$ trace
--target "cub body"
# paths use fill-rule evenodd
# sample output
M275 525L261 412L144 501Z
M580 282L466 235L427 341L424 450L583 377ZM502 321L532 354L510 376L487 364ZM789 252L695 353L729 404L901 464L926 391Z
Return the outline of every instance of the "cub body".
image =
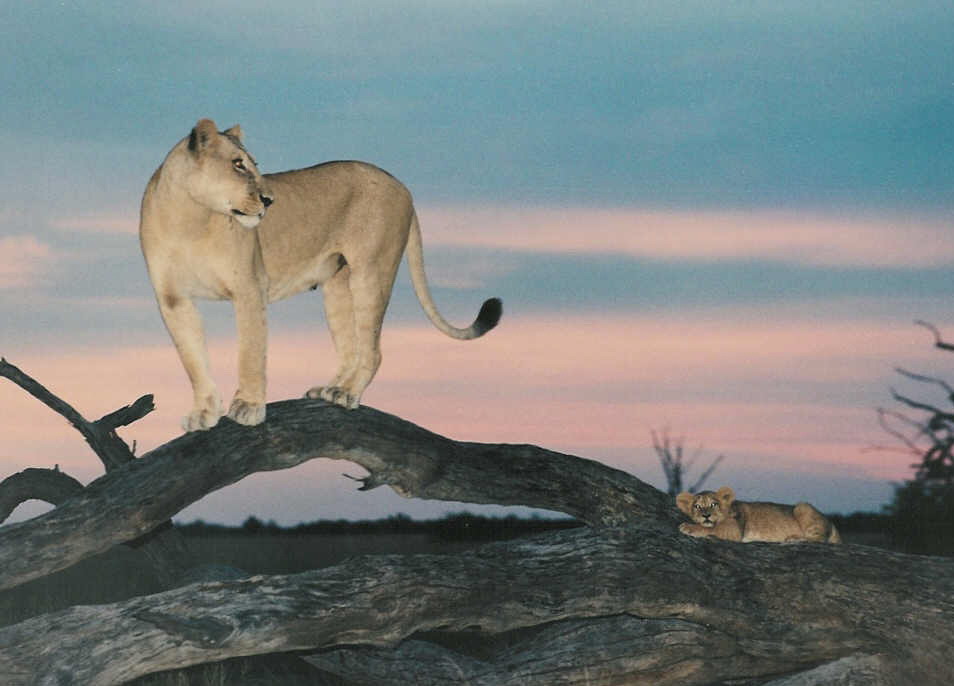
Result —
M679 529L682 533L697 537L710 537L739 542L799 542L803 541L841 543L840 535L830 520L810 504L802 502L795 505L787 505L764 502L749 502L737 501L731 488L724 487L715 492L706 491L695 494L686 492L678 494L676 501L678 508L691 519L693 523L681 523Z
M311 387L305 395L355 409L382 361L379 346L382 323L400 261L406 251L412 283L424 311L437 329L458 340L476 338L495 326L502 310L499 299L486 300L475 322L468 328L454 328L441 317L430 294L424 270L420 230L410 194L398 180L373 165L357 162L333 162L297 170L262 176L241 141L242 133L238 125L220 133L212 120L204 119L172 149L146 186L141 208L140 241L162 316L193 387L193 409L182 421L187 432L214 427L222 413L221 402L210 372L201 319L193 301L198 298L233 301L238 333L239 363L238 386L227 415L241 424L254 425L265 419L267 325L265 304L303 291L322 287L326 316L339 360L337 372L328 385Z

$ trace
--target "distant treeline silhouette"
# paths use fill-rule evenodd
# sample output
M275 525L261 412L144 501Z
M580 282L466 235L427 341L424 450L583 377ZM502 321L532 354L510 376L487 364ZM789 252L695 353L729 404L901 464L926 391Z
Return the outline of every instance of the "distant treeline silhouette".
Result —
M399 514L376 520L319 520L283 528L272 520L265 522L254 516L249 516L241 526L229 526L196 520L190 523L177 523L176 527L182 534L190 536L231 535L239 536L256 535L278 535L283 536L320 535L401 534L425 534L448 540L504 540L535 533L579 527L582 523L570 518L519 517L513 514L503 517L490 517L463 512L449 514L440 519L416 520L405 514Z

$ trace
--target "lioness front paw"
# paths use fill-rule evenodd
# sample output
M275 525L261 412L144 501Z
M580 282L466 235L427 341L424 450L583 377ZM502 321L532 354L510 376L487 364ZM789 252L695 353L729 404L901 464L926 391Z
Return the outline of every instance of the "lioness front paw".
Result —
M227 416L235 422L243 425L252 426L260 424L265 421L266 411L264 403L253 403L237 398L232 401Z
M315 387L306 392L306 397L313 399L321 399L348 409L355 409L359 407L360 401L360 397L356 396L337 386L327 386L325 387Z
M189 414L184 417L182 421L182 427L184 431L189 432L207 430L215 426L218 422L222 412L218 409L214 410L204 408L202 409L195 409Z

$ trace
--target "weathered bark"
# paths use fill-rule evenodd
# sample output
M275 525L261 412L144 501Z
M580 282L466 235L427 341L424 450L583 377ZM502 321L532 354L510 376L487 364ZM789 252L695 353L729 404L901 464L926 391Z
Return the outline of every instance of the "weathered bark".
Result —
M205 495L255 472L288 468L317 457L350 460L369 470L363 489L387 484L406 497L530 506L567 513L597 527L640 522L672 527L681 517L664 494L632 476L599 463L527 445L502 445L458 442L439 436L394 416L365 407L350 411L321 401L297 400L269 404L269 421L256 427L244 427L226 420L210 431L186 434L90 483L83 491L54 510L32 520L0 528L0 590L51 573L115 545L141 536Z
M4 522L19 504L34 499L57 505L80 492L83 488L82 483L57 469L28 468L7 478L0 482L0 523Z
M117 428L129 425L154 410L153 395L144 395L131 404L108 414L96 421L89 421L68 403L51 392L30 376L0 357L0 376L6 377L66 419L81 434L108 472L134 460L133 450L115 433ZM16 506L29 499L38 499L57 506L82 492L83 486L79 481L59 471L58 467L52 470L29 468L0 482L0 523L4 522ZM150 561L160 583L168 588L194 564L181 535L172 527L171 519L158 524L142 536L128 543L138 549Z
M369 471L362 488L388 485L405 496L475 502L526 505L569 513L589 524L588 528L489 546L455 556L384 556L353 559L337 567L298 574L196 584L111 605L71 608L0 629L0 684L116 684L142 674L237 656L286 651L316 651L311 662L366 684L404 683L497 685L769 683L781 686L836 682L840 684L946 683L950 674L948 652L954 641L954 560L907 556L859 546L740 544L686 537L675 530L680 517L667 496L629 475L595 462L526 445L477 444L453 441L371 408L349 411L318 401L301 400L270 404L268 423L250 429L225 420L212 431L185 435L141 457L107 462L107 474L83 488L67 486L56 509L31 521L0 528L0 588L7 588L62 568L120 542L139 542L161 562L176 555L155 542L169 533L168 518L207 493L257 471L287 468L316 457L351 460ZM121 441L112 430L144 408L134 406L100 420L109 441ZM91 424L76 413L78 429L88 432Z
M402 683L533 684L705 684L732 678L765 679L846 658L880 656L920 684L949 673L949 648L954 638L954 561L889 553L869 548L815 544L732 544L631 527L596 532L581 529L484 547L461 555L377 556L353 559L336 567L300 574L201 584L112 605L74 608L0 630L0 672L6 684L116 683L152 671L239 655L347 646L346 650L316 657L323 668L352 669L364 650L353 646L394 646L425 631L492 637L519 630L521 635L504 638L515 646L457 661L464 677L456 682L440 681L448 665L428 682L423 675Z

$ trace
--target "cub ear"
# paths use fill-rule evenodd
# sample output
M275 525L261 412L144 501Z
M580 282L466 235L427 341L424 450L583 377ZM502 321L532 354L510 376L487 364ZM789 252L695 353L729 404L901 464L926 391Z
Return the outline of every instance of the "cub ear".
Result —
M240 125L237 124L224 131L225 134L233 137L242 142L244 135Z
M188 148L191 152L196 153L203 151L215 138L218 132L216 125L211 119L201 119L191 131L189 139Z
M726 486L719 489L716 493L718 500L727 508L735 499L733 490L730 487Z
M692 505L694 498L694 494L687 492L682 492L676 496L676 504L679 510L680 510L687 515L691 515Z

